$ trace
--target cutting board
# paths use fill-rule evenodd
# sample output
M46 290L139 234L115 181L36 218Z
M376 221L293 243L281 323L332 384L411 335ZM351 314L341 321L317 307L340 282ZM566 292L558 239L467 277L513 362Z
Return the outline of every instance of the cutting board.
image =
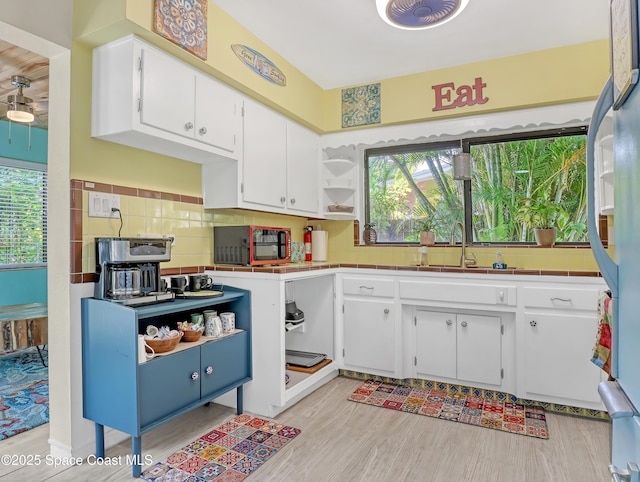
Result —
M333 361L327 358L319 363L311 367L304 367L293 365L289 365L286 370L302 372L311 374L318 371L332 362Z

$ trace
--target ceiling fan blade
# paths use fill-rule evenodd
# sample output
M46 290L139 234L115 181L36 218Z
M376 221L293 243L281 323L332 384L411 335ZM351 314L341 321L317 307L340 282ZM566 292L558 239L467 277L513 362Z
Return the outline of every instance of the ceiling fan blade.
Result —
M48 110L49 106L49 101L47 100L39 100L31 102L29 104L32 108L35 111L39 111Z

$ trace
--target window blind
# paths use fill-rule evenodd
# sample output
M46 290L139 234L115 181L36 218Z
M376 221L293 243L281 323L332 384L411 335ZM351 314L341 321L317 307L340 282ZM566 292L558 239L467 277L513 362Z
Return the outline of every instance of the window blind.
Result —
M46 265L47 259L47 181L46 166L27 162L21 162L5 159L0 159L0 268L36 266Z

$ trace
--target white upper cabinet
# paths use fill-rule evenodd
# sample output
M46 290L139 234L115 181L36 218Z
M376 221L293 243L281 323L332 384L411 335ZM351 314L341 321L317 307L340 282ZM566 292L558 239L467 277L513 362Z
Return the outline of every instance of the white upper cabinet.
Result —
M193 123L195 115L195 77L194 72L175 59L154 49L141 47L140 52L140 86L139 107L140 123L193 139Z
M245 99L243 109L243 152L241 162L207 163L203 165L203 191L205 208L231 208L236 207L305 216L317 216L319 208L319 187L318 183L319 161L318 135L256 101Z
M241 101L239 95L232 89L203 74L196 74L195 130L194 135L196 139L230 153L229 157L238 158L239 145L241 134Z
M288 207L295 210L313 214L317 213L319 208L318 167L318 160L319 156L318 143L319 135L295 123L287 121L287 199Z
M244 104L244 144L242 201L272 207L279 209L285 208L287 199L286 184L286 136L287 128L285 119L259 103L247 100Z
M241 98L238 93L189 65L150 45L134 36L129 36L93 50L92 136L130 146L194 162L206 162L222 158L238 159L241 152L240 146L242 121L240 113Z

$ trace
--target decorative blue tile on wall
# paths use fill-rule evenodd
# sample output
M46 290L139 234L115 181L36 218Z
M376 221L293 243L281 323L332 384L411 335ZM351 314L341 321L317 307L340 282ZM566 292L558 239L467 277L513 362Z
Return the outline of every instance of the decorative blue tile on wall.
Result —
M345 128L357 126L376 124L381 123L380 94L380 83L376 83L342 90L342 127Z

